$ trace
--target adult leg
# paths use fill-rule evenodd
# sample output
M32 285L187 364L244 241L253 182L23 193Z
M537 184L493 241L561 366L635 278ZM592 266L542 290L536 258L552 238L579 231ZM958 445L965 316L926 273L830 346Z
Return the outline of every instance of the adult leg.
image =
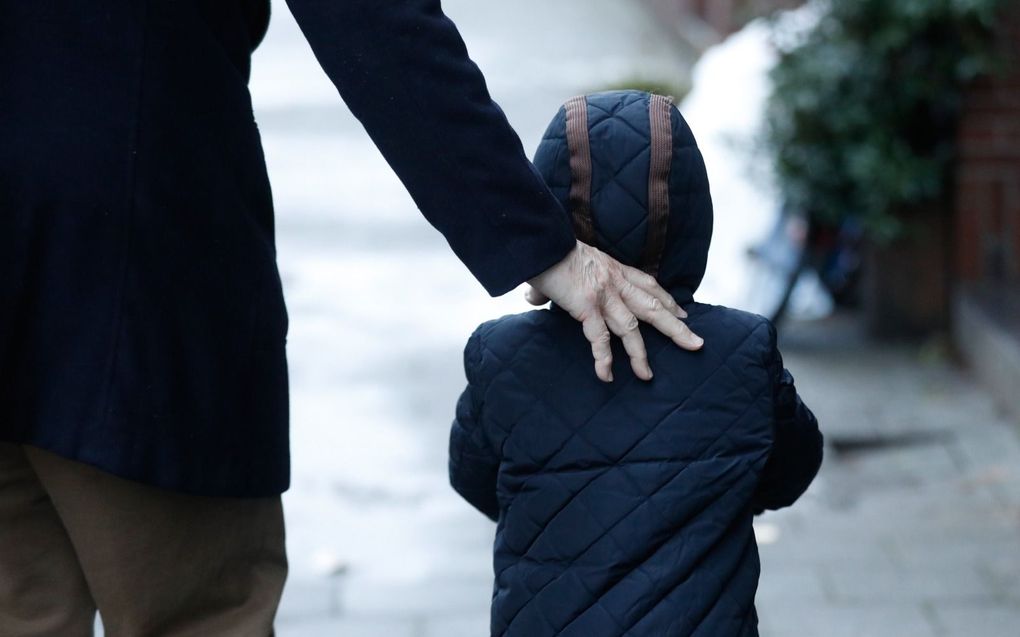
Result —
M0 443L0 635L7 637L92 637L96 609L71 542L51 501L19 445Z
M279 496L259 499L212 498L184 495L131 482L38 449L26 448L27 457L48 492L76 550L108 637L269 636L287 572L282 508Z

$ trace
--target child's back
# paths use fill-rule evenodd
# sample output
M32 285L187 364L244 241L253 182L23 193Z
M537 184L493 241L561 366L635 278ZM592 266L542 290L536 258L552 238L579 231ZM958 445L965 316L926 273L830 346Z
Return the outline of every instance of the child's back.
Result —
M593 637L616 635L743 637L758 634L753 604L759 568L751 520L757 510L788 505L806 488L820 463L821 441L813 416L799 401L777 350L775 330L762 317L691 301L703 273L711 226L711 205L699 152L679 113L644 94L628 92L589 96L584 127L577 126L577 102L554 119L536 161L553 188L577 212L577 176L590 187L595 239L626 263L655 259L658 278L688 312L688 325L706 341L697 353L682 351L654 329L642 329L655 379L645 383L632 375L621 345L614 343L615 383L602 384L590 370L590 346L576 320L556 308L507 317L480 326L464 352L469 385L458 406L451 443L451 478L455 488L484 513L497 520L492 634L527 637L562 635ZM635 217L655 194L656 109L669 121L669 199L658 254L646 247L660 212L643 213L646 232L613 229L622 211L598 212L614 198L598 198L621 183L619 176L641 161L627 147L641 147L643 130L646 161L634 171L645 178L646 196L633 195ZM577 130L589 130L593 173L585 176L577 156ZM627 247L628 233L644 235ZM570 141L556 134L572 130Z

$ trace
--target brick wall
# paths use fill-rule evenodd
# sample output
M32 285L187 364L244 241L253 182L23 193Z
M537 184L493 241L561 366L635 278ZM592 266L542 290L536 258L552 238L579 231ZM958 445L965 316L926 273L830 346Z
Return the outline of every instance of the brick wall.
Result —
M960 157L956 177L955 274L957 279L966 283L980 282L1020 284L1020 7L1014 6L1003 20L1000 35L1005 56L1004 73L978 80L968 91L959 132Z

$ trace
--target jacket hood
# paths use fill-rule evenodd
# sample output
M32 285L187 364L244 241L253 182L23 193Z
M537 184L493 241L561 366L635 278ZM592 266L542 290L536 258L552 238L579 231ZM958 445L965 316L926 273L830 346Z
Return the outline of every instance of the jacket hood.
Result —
M630 90L601 93L573 98L562 107L551 122L536 152L534 163L571 219L578 239L603 250L621 262L650 272L681 304L691 300L704 275L712 232L713 210L705 164L690 128L670 98Z

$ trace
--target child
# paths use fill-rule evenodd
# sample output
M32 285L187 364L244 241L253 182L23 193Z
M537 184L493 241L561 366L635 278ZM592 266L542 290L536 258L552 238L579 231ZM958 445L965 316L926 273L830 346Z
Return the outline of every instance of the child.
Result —
M712 206L704 163L689 127L668 98L624 90L573 99L553 118L534 162L572 217L578 238L654 275L688 313L687 324L706 341L701 352L685 352L652 328L641 327L655 378L647 383L634 377L620 343L614 343L614 383L601 383L591 371L590 347L578 323L557 306L484 323L470 338L464 356L469 384L459 401L450 444L450 477L455 490L498 524L494 548L495 585L490 616L493 637L537 637L552 636L745 637L758 635L754 599L760 569L751 516L792 504L807 488L822 462L822 438L813 415L800 400L776 346L776 330L764 317L692 301L705 269L712 228Z

